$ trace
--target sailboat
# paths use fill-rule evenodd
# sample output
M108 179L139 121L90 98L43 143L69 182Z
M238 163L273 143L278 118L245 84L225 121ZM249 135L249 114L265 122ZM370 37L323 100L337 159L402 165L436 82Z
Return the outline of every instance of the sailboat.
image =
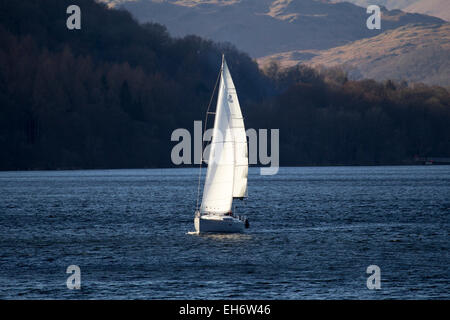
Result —
M211 232L216 233L238 233L249 227L248 218L236 216L232 211L233 200L238 199L242 200L247 197L248 155L246 134L240 105L234 84L223 54L220 75L220 80L214 124L209 154L208 165L201 204L196 210L194 220L195 229L197 233Z

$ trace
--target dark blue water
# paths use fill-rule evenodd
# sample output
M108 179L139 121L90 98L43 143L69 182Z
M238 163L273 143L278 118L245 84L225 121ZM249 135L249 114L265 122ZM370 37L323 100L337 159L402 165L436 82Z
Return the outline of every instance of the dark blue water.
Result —
M260 176L257 168L250 170L249 183L249 201L235 210L250 217L251 228L243 235L192 235L198 171L193 169L82 171L0 172L0 298L66 299L180 299L422 299L449 298L450 286L450 166L412 166L408 167L354 167L282 168L276 176ZM69 290L66 286L66 267L77 264L81 269L81 290ZM381 268L381 290L369 290L366 285L366 267L373 264Z

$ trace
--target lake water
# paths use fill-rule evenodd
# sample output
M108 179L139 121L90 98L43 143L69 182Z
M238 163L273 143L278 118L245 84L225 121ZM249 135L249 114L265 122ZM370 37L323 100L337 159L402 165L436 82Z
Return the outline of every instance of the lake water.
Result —
M258 168L251 168L249 176L249 199L235 209L236 213L248 215L251 228L241 235L194 235L193 217L196 200L198 169L105 170L71 171L0 172L0 299L286 299L449 299L450 285L450 166L395 166L389 167L329 167L281 168L276 176L260 176ZM66 268L70 265L78 265L81 270L81 290L68 290ZM381 290L368 290L366 268L370 265L378 265L381 271Z

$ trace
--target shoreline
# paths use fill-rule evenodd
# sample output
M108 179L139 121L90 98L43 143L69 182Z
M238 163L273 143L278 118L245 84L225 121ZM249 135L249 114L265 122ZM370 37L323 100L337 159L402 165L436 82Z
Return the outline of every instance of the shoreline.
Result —
M0 173L11 172L39 172L44 171L48 172L55 171L53 172L74 171L108 171L131 170L157 170L180 169L198 169L198 166L174 166L170 167L158 167L120 168L66 168L44 169L40 168L32 169L1 170L0 169ZM427 166L427 167L434 166L449 166L450 164L431 164L413 163L408 164L379 164L375 165L365 164L349 164L311 165L293 165L279 166L279 168L316 168L339 167L412 167L416 166L420 167ZM270 167L264 166L249 166L249 168L268 168Z

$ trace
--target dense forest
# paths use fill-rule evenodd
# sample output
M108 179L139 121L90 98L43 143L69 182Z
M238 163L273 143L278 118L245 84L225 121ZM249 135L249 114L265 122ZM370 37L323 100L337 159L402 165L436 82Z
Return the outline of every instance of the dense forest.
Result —
M280 165L410 164L415 156L450 156L450 94L448 89L388 81L380 83L370 80L352 81L339 69L316 70L303 66L281 71L275 63L263 70L247 55L228 44L216 43L193 36L173 39L162 25L154 24L139 25L126 11L109 9L91 0L24 0L20 1L0 0L0 166L1 170L31 169L172 167L170 152L175 143L170 141L172 131L177 128L193 129L193 120L203 120L220 65L221 53L225 53L237 88L247 128L280 128ZM79 5L82 13L81 30L67 30L66 25L66 8L73 3Z

